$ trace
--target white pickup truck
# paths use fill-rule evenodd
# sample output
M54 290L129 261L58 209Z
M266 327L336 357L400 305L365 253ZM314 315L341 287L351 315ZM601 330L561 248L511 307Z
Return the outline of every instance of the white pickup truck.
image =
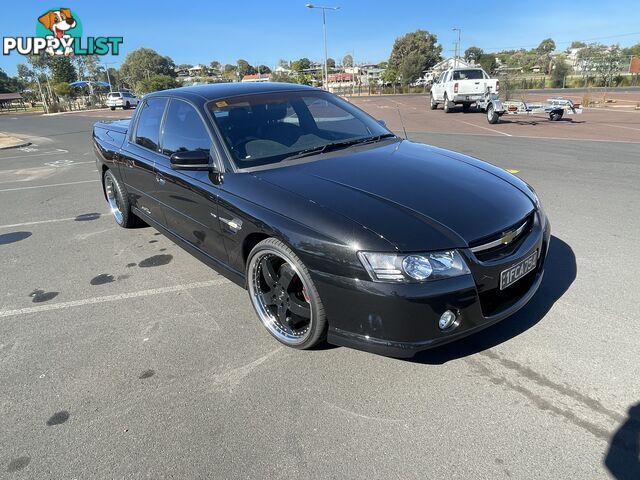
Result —
M441 103L445 112L449 113L455 104L461 104L464 111L468 110L472 104L482 100L488 86L492 93L497 93L499 88L499 80L490 78L489 76L483 69L475 67L461 67L457 68L451 68L442 73L434 82L431 88L430 105L434 111Z

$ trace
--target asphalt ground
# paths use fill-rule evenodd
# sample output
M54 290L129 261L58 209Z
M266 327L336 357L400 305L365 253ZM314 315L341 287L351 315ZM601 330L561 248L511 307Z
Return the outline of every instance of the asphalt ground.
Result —
M599 141L622 142L640 142L640 111L605 108L589 108L579 115L568 115L559 121L551 122L547 115L503 115L498 124L489 124L484 113L474 108L467 113L462 112L462 107L458 106L453 113L445 114L440 104L437 110L429 110L429 95L392 95L388 96L351 97L350 101L367 111L375 117L384 119L389 127L397 131L402 131L403 127L409 132L428 132L454 135L465 134L491 135L510 137L578 140L584 142ZM522 98L527 101L536 102L544 101L555 94L527 94ZM577 100L579 94L574 94Z
M49 116L31 115L0 116L0 131L30 139L31 147L0 151L0 478L438 478L457 479L640 478L640 346L638 328L640 237L640 160L637 131L600 126L600 113L586 112L579 123L498 124L486 132L483 114L430 112L421 98L401 97L365 101L361 105L396 129L394 101L400 104L410 139L462 151L512 170L536 188L551 220L553 235L543 286L528 306L511 318L468 339L424 353L409 362L342 348L327 348L302 352L282 347L260 326L244 290L228 282L151 228L121 230L110 217L99 184L90 143L91 124L99 118L124 116L122 111ZM620 113L605 121L638 129L637 115Z

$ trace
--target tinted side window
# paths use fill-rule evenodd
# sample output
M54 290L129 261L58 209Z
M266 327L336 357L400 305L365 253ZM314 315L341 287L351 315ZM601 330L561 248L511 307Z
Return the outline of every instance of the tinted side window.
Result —
M165 106L167 102L167 98L150 98L143 106L140 112L136 128L135 139L135 143L152 150L157 151L159 143L160 130L160 126Z
M166 155L170 155L179 151L194 151L196 150L209 151L211 147L210 137L201 118L193 106L187 103L179 100L172 100L169 105L163 130L162 153Z

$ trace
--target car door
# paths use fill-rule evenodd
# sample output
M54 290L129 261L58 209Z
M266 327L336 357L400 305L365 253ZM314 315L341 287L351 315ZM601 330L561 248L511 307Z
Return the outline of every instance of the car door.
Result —
M211 136L203 118L194 106L187 102L179 99L170 99L162 129L161 146L162 156L156 163L157 186L159 197L162 202L168 229L183 239L212 257L226 263L227 256L221 234L217 211L217 188L214 184L213 174L209 171L187 170L175 170L170 167L170 156L176 152L201 150L209 152L211 159L215 154L212 148Z
M164 216L158 200L154 195L156 188L156 180L154 164L161 155L158 151L159 147L160 129L167 101L166 97L153 97L145 101L136 117L133 129L124 146L119 153L121 166L120 170L130 199L131 205L152 220L164 225Z
M437 79L432 88L433 92L434 99L439 101L443 99L443 85L442 81L445 74L443 71L437 78Z

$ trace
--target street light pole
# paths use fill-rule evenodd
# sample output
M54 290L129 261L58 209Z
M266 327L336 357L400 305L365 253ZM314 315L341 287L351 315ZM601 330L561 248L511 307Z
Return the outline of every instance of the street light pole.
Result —
M457 31L458 33L458 38L457 40L455 52L454 67L455 69L458 65L458 59L460 55L460 46L461 28L458 27L454 27L453 29L452 27L452 31Z
M328 52L327 41L326 18L326 10L331 10L335 11L340 9L340 7L336 7L322 6L310 4L306 4L305 6L310 9L321 9L322 11L323 32L324 44L324 66L323 85L325 89L328 89Z

